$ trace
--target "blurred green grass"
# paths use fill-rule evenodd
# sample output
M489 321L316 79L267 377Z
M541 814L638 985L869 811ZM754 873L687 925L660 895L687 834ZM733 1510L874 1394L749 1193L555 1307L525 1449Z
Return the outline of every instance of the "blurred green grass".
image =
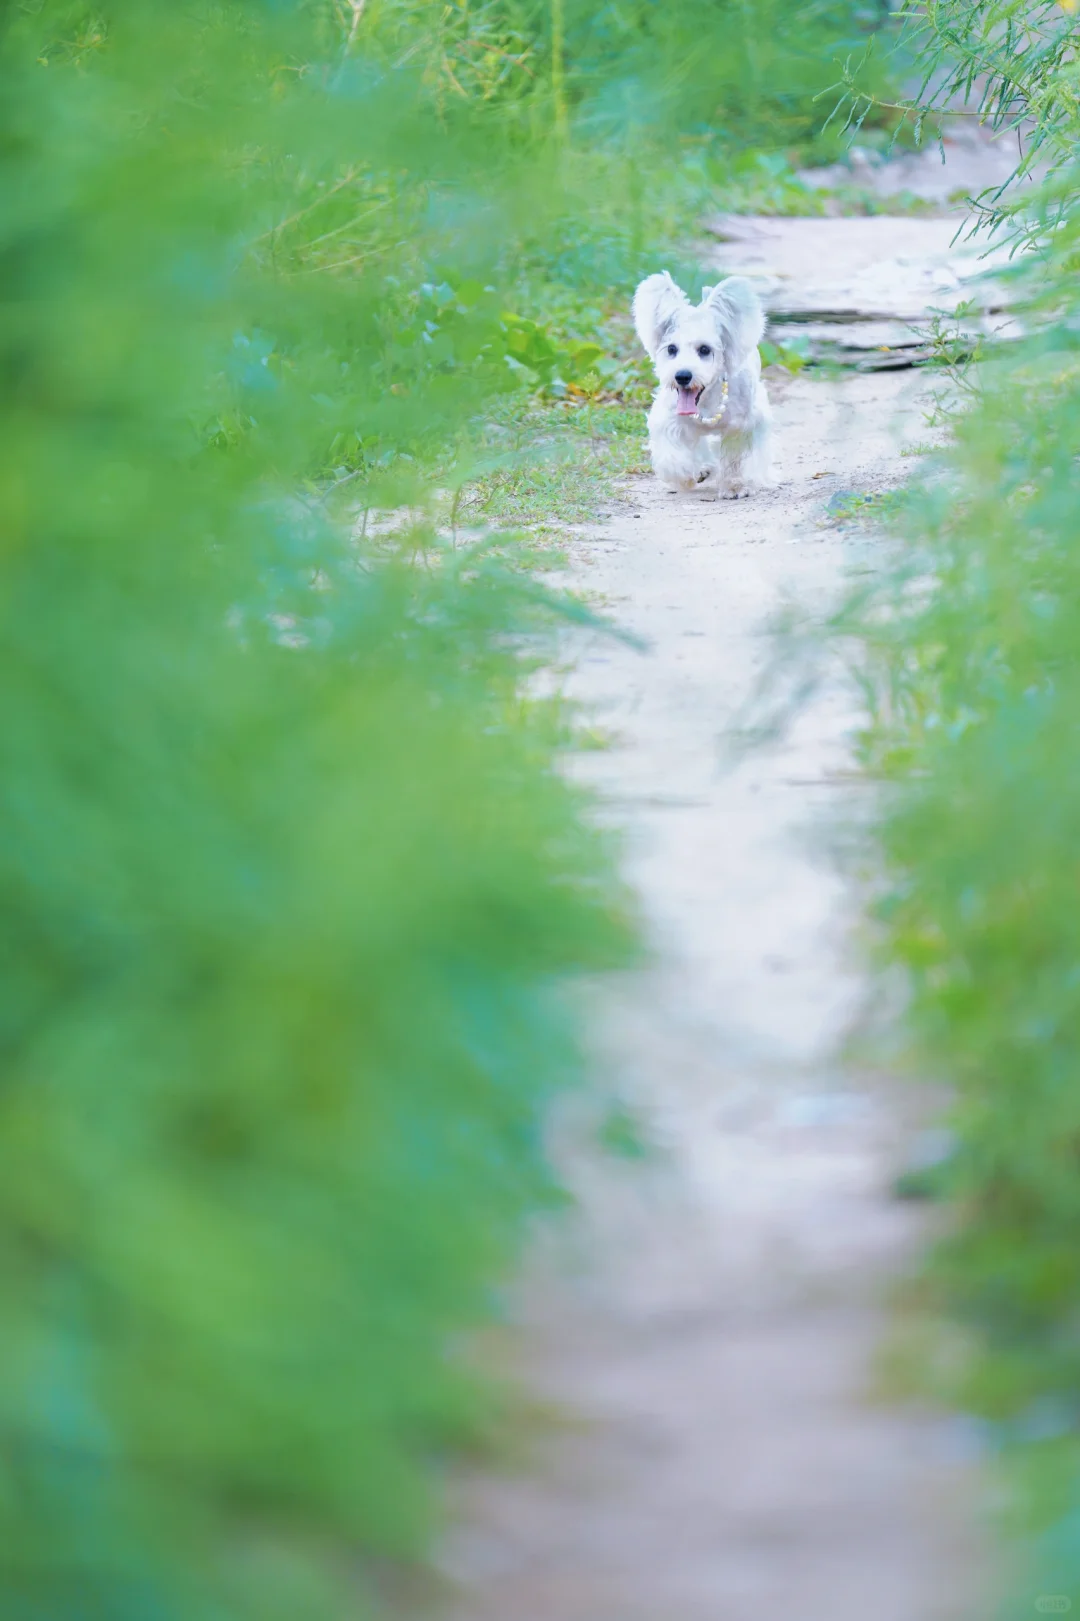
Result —
M566 979L628 961L634 937L611 846L555 763L571 732L557 703L525 698L524 678L575 605L537 587L508 544L452 544L431 525L448 491L495 525L587 514L602 480L564 451L579 443L607 479L624 461L641 368L611 340L637 269L692 238L697 209L728 173L730 198L799 191L782 165L736 172L730 153L752 138L806 141L840 35L869 26L853 6L719 6L706 36L690 9L566 14L565 129L554 118L551 13L534 6L212 4L43 0L0 16L0 553L4 1085L0 1095L0 1613L14 1621L336 1618L366 1610L378 1560L417 1558L431 1533L441 1458L484 1428L493 1395L467 1357L469 1331L495 1314L532 1216L560 1196L543 1148L548 1104L583 1068Z
M1080 1604L1080 945L1076 847L1080 820L1080 550L1080 376L1075 279L1080 212L1073 68L1080 25L1071 8L1049 3L1020 9L1002 0L946 0L935 8L903 7L925 76L921 98L927 131L958 94L1001 129L1028 119L1016 184L979 199L980 217L1022 245L1011 288L1027 336L1022 343L972 351L942 327L938 351L954 382L943 419L950 437L892 516L896 543L878 577L863 577L834 626L868 698L869 719L861 744L867 772L883 781L866 873L872 941L889 990L889 1036L913 1073L949 1088L953 1150L936 1172L933 1193L943 1204L939 1235L910 1308L925 1333L914 1371L924 1387L967 1411L1000 1491L997 1518L1015 1537L1001 1615ZM1019 183L1039 164L1035 185Z

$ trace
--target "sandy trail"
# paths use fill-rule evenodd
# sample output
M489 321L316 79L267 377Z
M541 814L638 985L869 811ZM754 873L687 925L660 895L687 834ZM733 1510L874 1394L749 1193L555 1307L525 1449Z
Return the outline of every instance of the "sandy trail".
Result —
M946 1621L979 1611L972 1482L959 1430L944 1417L890 1404L875 1393L875 1355L888 1329L888 1293L917 1250L920 1216L890 1195L891 1180L910 1136L910 1099L885 1080L840 1069L835 1050L860 996L860 977L848 939L852 900L812 830L867 790L850 779L851 697L838 687L820 694L785 741L731 764L721 740L770 654L769 620L786 601L825 612L850 568L874 568L881 541L828 518L827 500L840 487L866 494L899 484L909 469L900 448L927 437L921 410L925 373L887 370L824 382L804 373L775 399L778 486L749 502L700 503L638 480L611 519L578 535L571 548L574 580L647 645L644 653L598 636L581 648L569 688L610 736L610 747L575 760L625 837L625 874L639 897L652 956L648 967L597 989L593 1018L598 1088L630 1103L658 1150L648 1162L621 1163L588 1150L572 1125L565 1150L579 1210L544 1238L522 1291L514 1367L528 1390L559 1414L518 1466L457 1481L455 1521L438 1562L454 1588L450 1621L737 1621L778 1611L808 1621Z

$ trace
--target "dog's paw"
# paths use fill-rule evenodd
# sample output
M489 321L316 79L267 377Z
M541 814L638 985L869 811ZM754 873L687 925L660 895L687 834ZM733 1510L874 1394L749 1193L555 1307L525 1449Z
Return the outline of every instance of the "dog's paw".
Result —
M726 484L720 488L720 498L728 500L736 500L749 497L752 492L750 486L741 484Z

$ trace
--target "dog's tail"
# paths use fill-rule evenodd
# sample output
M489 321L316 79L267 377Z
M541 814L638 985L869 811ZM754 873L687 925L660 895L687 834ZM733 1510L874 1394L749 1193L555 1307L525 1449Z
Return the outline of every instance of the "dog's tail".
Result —
M703 304L713 308L720 325L730 370L737 370L764 336L765 317L759 296L752 283L746 277L734 276L712 287L703 287Z

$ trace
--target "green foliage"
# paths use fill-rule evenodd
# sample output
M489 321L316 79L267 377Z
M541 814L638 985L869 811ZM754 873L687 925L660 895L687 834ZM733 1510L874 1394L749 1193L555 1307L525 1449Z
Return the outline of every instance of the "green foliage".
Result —
M846 62L841 97L831 116L845 132L860 132L865 122L892 124L891 140L918 145L939 140L948 117L971 116L999 133L1016 132L1017 164L1011 183L993 187L972 201L983 225L992 229L1012 224L1015 240L1029 242L1037 235L1047 242L1046 230L1033 230L1036 219L1055 228L1073 215L1078 87L1076 53L1076 0L902 0L894 12L899 32L892 49L897 57L911 63L919 79L908 97L884 102L867 72L875 56L876 39L870 39L860 60ZM1019 184L1038 175L1043 182L1035 198Z
M658 6L646 0L598 7L583 0L460 0L448 5L432 0L394 0L374 9L360 36L364 50L385 64L418 63L441 111L481 117L486 126L496 114L507 142L523 146L541 135L561 134L555 105L560 95L568 105L571 139L629 147L708 130L736 148L810 141L819 122L813 98L835 78L837 60L860 48L886 18L881 5L853 0L811 0L796 10L782 0L713 0L707 7Z
M777 365L796 375L806 367L809 349L808 340L796 338L789 344L776 344L769 340L763 340L759 346L763 364L767 366Z
M805 142L833 57L874 22L845 0L785 5L596 9L517 2L196 0L28 0L0 14L0 659L3 665L4 1090L0 1098L0 1615L15 1621L287 1621L364 1613L377 1564L420 1551L431 1521L433 1464L480 1425L492 1394L469 1373L467 1331L493 1313L530 1216L556 1194L541 1142L547 1104L580 1068L563 980L623 960L630 942L609 848L554 764L568 737L556 705L524 700L522 678L568 604L534 588L500 541L458 547L430 519L449 500L454 524L583 515L630 445L643 376L625 341L629 288L663 249L674 271L719 191L729 206L811 206L784 158L738 166L732 149L759 132L774 146ZM586 447L589 469L555 479L570 443Z
M635 1113L623 1103L617 1101L610 1105L600 1122L597 1134L598 1141L609 1154L626 1160L647 1160L654 1151Z
M942 0L909 10L909 25L923 45L933 111L959 90L1003 126L1031 118L1024 140L1051 167L1040 183L984 199L984 216L1030 248L1016 271L1032 334L1023 348L972 355L970 342L943 328L938 341L953 378L952 443L897 520L904 544L893 566L851 600L836 629L855 638L872 717L863 744L868 768L889 781L877 823L876 919L882 963L902 972L910 993L899 1023L914 1066L952 1089L955 1151L934 1176L951 1216L929 1270L930 1299L961 1322L966 1334L947 1392L982 1417L985 1435L1009 1457L1015 1519L1030 1538L1029 1590L1008 1599L1008 1615L1028 1614L1039 1592L1080 1603L1080 909L1077 893L1080 768L1080 358L1077 353L1075 271L1080 192L1077 184L1075 70L1080 24L1072 6Z
M577 99L581 128L626 135L647 127L683 134L710 130L735 148L766 145L773 148L811 140L820 122L813 99L835 76L836 59L859 47L883 19L872 7L843 0L811 0L795 9L781 0L716 0L706 7L658 6L645 1L599 8L579 0L569 6L567 36L570 94Z
M885 880L875 907L883 963L902 968L911 992L902 1023L913 1064L956 1091L949 1119L959 1144L940 1181L954 1206L948 1237L937 1247L932 1270L937 1297L972 1331L972 1351L950 1393L995 1425L999 1444L1046 1447L1045 1414L1057 1443L1076 1426L1080 1365L1074 1331L1080 1295L1080 940L1075 885L1080 719L1080 581L1075 540L1080 442L1080 368L1072 357L1051 353L1033 357L985 386L978 405L960 418L946 464L904 511L904 560L875 588L852 603L842 631L858 636L873 719L864 744L868 768L894 782L876 831ZM1036 1474L1031 1513L1045 1518L1048 1476Z
M8 15L0 44L0 472L4 779L2 848L4 1089L0 1098L0 1615L21 1621L353 1616L366 1607L365 1560L416 1553L429 1526L431 1460L472 1430L488 1398L469 1373L460 1336L492 1311L529 1215L554 1192L541 1147L547 1101L576 1074L577 1052L559 981L620 959L627 942L608 851L552 762L564 737L557 709L521 699L522 646L551 624L555 606L485 551L451 551L422 529L360 544L350 517L334 523L315 479L343 435L403 459L478 405L499 375L500 307L461 275L432 356L415 357L426 328L398 316L447 304L438 282L398 299L383 260L342 273L286 274L270 222L297 212L295 173L328 177L365 162L469 174L469 145L425 129L423 96L344 84L306 16L251 3L209 8L116 0L105 23L49 7ZM447 237L437 219L407 249L435 260Z
M641 405L629 408L616 402L597 403L573 398L554 403L513 397L504 403L504 410L494 414L488 430L493 453L459 489L455 514L462 525L493 524L559 532L562 525L593 520L603 506L610 507L612 481L647 468Z

